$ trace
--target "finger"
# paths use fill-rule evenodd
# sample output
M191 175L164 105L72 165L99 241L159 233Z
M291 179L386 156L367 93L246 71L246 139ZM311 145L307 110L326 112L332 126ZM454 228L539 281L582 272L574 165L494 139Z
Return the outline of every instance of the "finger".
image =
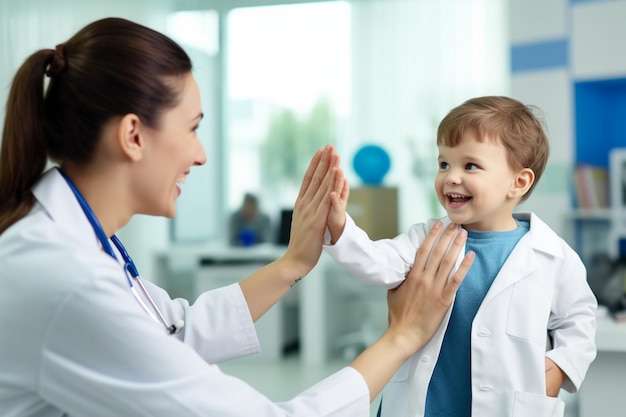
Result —
M338 156L334 152L332 145L328 145L323 150L320 161L313 173L310 183L303 196L306 201L313 204L313 207L317 207L323 199L327 197L334 187L334 180L336 173L338 161Z
M474 260L475 256L474 252L468 252L463 259L459 267L449 279L447 279L448 274L446 274L446 278L445 284L444 289L442 295L446 301L446 302L451 303L454 296L459 287L462 283Z
M446 252L440 261L436 261L435 259L431 259L433 268L437 267L437 278L445 285L457 262L457 260L463 249L467 238L467 231L461 228L454 230L454 235L451 243L443 242L447 245ZM448 237L445 233L441 240L445 240ZM447 227L446 232L450 231L450 227Z
M416 253L414 264L413 268L411 270L419 271L423 271L425 268L432 249L435 243L439 237L443 226L443 224L441 221L437 221L432 227L428 233L425 239L419 247Z
M312 185L310 189L311 196L305 197L315 215L322 215L326 219L330 205L330 201L331 195L338 186L341 186L337 184L343 182L343 172L338 166L339 157L334 153L330 155L329 162L325 172L319 171L320 182Z
M319 164L322 157L323 149L318 149L314 155L307 169L303 178L297 199L299 199L303 197L311 182L313 175L317 168Z
M341 197L344 192L344 189L347 185L347 180L345 179L343 171L339 168L339 164L340 158L338 154L336 159L337 165L336 165L338 169L337 168L336 174L334 179L333 190L336 193Z
M341 181L340 196L340 200L345 204L346 204L349 198L350 190L349 183L347 179L343 178L343 181Z
M298 199L306 198L308 194L316 191L328 170L330 165L329 161L333 154L334 149L332 145L328 145L323 148L317 150L312 159L306 172L301 185L298 197Z
M444 233L444 235L440 241L438 246L445 246L445 253L443 259L438 263L439 269L443 274L450 274L456 262L464 247L467 236L467 232L464 228L450 227L450 226L445 230L451 234ZM450 241L446 240L450 238Z
M457 239L459 231L458 223L450 223L444 230L436 244L431 251L431 253L426 265L426 270L430 270L433 274L432 276L443 267L446 268L450 268L448 272L450 272L454 264L456 257L449 256L448 258L444 258L448 254L452 242L457 243L457 255L465 241L464 238L459 248L459 242Z

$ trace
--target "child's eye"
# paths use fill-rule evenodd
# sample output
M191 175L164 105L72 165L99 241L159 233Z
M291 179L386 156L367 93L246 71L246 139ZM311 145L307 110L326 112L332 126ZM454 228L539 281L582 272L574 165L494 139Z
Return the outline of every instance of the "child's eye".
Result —
M478 169L478 166L477 165L472 163L468 163L467 165L466 163L466 170L473 170Z
M439 169L443 170L447 170L449 168L449 164L446 162L439 162Z

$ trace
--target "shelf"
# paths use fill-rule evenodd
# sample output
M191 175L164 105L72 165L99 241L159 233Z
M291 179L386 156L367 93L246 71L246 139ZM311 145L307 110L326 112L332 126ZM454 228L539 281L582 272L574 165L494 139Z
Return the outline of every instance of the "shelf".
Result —
M602 208L598 209L576 209L567 214L566 218L570 220L595 220L604 221L602 220L611 221L612 211L608 208Z

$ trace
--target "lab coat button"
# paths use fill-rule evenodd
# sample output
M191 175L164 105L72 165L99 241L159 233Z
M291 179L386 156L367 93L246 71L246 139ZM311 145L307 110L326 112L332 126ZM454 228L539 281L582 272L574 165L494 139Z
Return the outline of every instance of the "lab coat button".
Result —
M484 391L489 391L493 390L493 386L485 384L481 384L480 387L481 390Z
M430 356L426 355L425 355L420 358L420 361L425 363L430 361Z
M485 329L478 331L478 335L482 337L489 337L493 334L487 330L483 330Z

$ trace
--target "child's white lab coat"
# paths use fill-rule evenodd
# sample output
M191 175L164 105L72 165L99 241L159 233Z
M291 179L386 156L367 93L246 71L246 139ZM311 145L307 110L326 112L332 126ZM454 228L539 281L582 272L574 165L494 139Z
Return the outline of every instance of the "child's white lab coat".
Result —
M564 415L564 403L559 399L545 396L545 356L554 361L568 376L563 387L571 393L579 388L590 364L595 357L595 313L597 302L586 280L586 270L577 254L533 213L516 213L515 218L530 220L530 230L519 242L499 272L474 318L471 335L472 403L472 417L555 417ZM434 221L413 225L408 232L393 239L385 239L372 242L348 215L346 227L339 241L334 246L324 246L327 252L354 275L368 282L393 288L401 282L413 264L417 247L421 244ZM404 364L383 391L382 417L423 417L427 391L450 315L450 310L432 340ZM454 401L454 392L450 392L450 401ZM464 255L464 251L458 258L457 266Z

